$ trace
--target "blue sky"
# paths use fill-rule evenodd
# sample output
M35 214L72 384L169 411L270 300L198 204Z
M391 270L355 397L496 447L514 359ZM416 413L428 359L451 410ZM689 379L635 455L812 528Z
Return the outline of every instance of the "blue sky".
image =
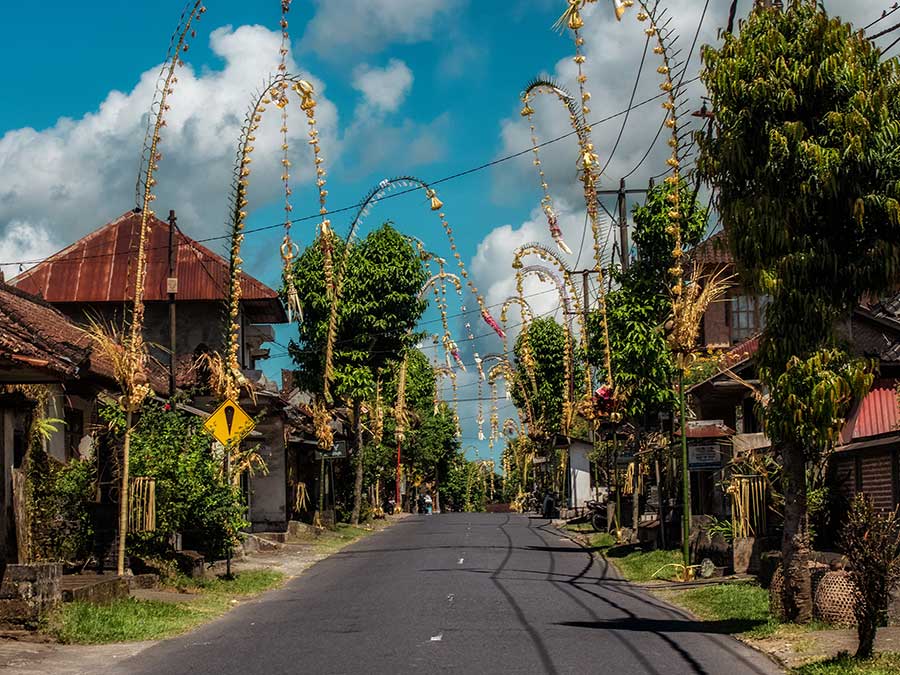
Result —
M290 16L290 70L313 80L322 99L319 109L331 209L354 204L381 178L410 173L431 182L531 147L528 130L519 115L518 93L536 74L552 75L575 91L572 39L550 29L565 4L562 0L531 0L511 3L462 0L294 0ZM0 107L0 264L41 259L131 208L143 130L141 119L151 104L152 86L182 8L181 1L113 2L47 0L37 9L25 2L4 6L4 106ZM278 64L280 1L211 0L185 58L163 142L156 211L177 210L181 228L197 239L222 235L233 158L239 126L254 90ZM530 154L441 184L438 190L464 259L489 304L500 303L516 289L510 264L512 248L527 241L551 242L538 207L540 193ZM636 102L656 94L659 81L652 51L634 88L645 39L632 11L617 25L608 2L602 0L586 10L587 69L593 120L624 110L634 89ZM663 113L654 102L632 111L604 178L606 188L633 169L628 187L642 187L664 168L665 142L651 143ZM542 152L564 233L581 267L589 257L590 235L579 257L584 214L575 177L575 144L570 138ZM254 158L248 228L281 223L276 115L270 114ZM365 222L368 228L390 218L400 230L421 237L431 249L451 258L447 242L421 194L382 202ZM715 41L729 4L712 0L702 23L703 1L677 0L668 3L685 51L701 26L687 77L699 71L698 45ZM291 116L295 217L317 213L303 121L295 108ZM246 271L273 286L278 283L280 228L246 236ZM470 321L481 353L500 351L500 342L475 315L453 318L455 335L469 364L473 345L466 344L463 323ZM568 131L564 111L552 102L537 103L537 132L542 141ZM862 24L878 16L887 2L830 1L825 6ZM594 127L594 141L605 162L621 130L621 117ZM553 311L556 296L534 279L525 286L537 312ZM475 402L462 405L464 444L487 448L476 440ZM314 220L293 226L293 236L302 246L314 237ZM460 376L460 398L474 399L477 387L471 371ZM295 329L280 326L272 354L282 354ZM349 213L331 219L339 232L346 231ZM279 357L266 367L273 377L288 361ZM423 328L437 329L433 310ZM502 399L501 420L513 412ZM699 108L699 84L690 89ZM19 265L6 265L7 278ZM209 246L223 252L221 240ZM751 0L738 4L744 14Z

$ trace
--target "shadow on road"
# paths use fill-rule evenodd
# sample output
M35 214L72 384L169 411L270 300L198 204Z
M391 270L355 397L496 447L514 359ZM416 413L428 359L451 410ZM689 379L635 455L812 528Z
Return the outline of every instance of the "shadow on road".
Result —
M660 633L700 633L730 635L737 632L742 632L750 630L765 623L761 620L732 620L704 621L669 619L660 619L634 618L629 617L620 619L593 621L572 621L560 622L555 625L602 630Z

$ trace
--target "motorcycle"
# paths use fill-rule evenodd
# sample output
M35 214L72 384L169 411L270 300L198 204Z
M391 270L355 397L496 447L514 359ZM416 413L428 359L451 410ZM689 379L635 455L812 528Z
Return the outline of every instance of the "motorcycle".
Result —
M588 513L588 517L592 527L597 532L603 532L607 531L607 508L605 502L594 500L590 500L585 503Z

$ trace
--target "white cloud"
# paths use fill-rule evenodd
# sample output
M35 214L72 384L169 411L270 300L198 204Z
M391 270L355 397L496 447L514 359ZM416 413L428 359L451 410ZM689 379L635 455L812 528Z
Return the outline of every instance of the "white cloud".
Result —
M21 269L26 269L34 265L34 261L40 261L60 249L62 245L48 229L46 223L37 224L18 220L14 220L8 224L4 233L0 239L0 262L17 261L25 261ZM19 271L19 266L2 268L7 277L14 275Z
M461 0L363 0L316 0L317 8L315 15L307 26L302 41L303 46L314 51L324 58L335 60L346 58L348 53L378 53L393 43L411 44L428 41L432 38L435 26L444 24L456 11L461 4Z
M134 188L145 125L159 70L157 66L144 72L131 92L111 91L98 109L78 119L61 118L54 126L43 130L28 128L7 131L0 139L0 229L14 238L13 222L39 222L46 232L65 233L66 244L134 206ZM254 91L277 66L280 34L258 26L225 27L213 31L210 38L211 51L225 63L220 70L194 71L189 64L178 73L160 149L163 156L158 173L156 211L177 210L182 228L196 236L222 233L239 130ZM279 191L280 148L278 111L273 109L264 119L257 136L250 190L250 209L276 197ZM303 114L295 104L290 109L291 144L295 183L310 182L313 171ZM326 151L336 147L337 109L324 95L322 84L290 60L289 71L307 76L319 93L317 114ZM298 193L295 204L303 199Z
M388 113L396 111L404 101L413 84L413 73L405 63L401 60L394 58L383 68L373 67L366 64L361 64L354 69L353 78L353 87L362 93L366 104L378 112Z

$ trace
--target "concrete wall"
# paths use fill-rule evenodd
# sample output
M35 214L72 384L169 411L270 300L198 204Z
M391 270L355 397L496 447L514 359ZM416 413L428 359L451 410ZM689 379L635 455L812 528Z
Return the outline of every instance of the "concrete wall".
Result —
M178 301L176 308L176 354L192 354L198 346L204 345L213 350L221 350L224 339L224 325L223 320L224 302ZM169 332L168 303L153 302L146 304L144 338L149 344L151 354L164 364L168 364ZM56 307L75 321L82 323L99 315L105 321L121 325L123 320L123 305L118 303L104 303L96 305L74 304L60 304ZM244 368L252 367L251 351L261 343L255 331L251 331L252 324L248 324L246 341L242 330L239 336L240 342L244 347L238 355Z
M21 628L36 628L47 611L61 603L61 588L62 566L59 562L30 565L7 565L4 571L0 588L0 627Z
M570 491L568 503L568 507L583 507L586 501L593 499L590 484L590 464L589 455L592 450L591 445L576 440L569 447L569 479Z
M266 463L268 470L267 476L259 473L249 479L250 491L249 501L250 505L248 519L251 523L251 531L257 532L276 531L286 531L289 518L286 457L284 438L284 425L281 416L268 416L258 423L256 430L263 435L262 439L247 439L244 443L251 446L259 443L259 453Z

